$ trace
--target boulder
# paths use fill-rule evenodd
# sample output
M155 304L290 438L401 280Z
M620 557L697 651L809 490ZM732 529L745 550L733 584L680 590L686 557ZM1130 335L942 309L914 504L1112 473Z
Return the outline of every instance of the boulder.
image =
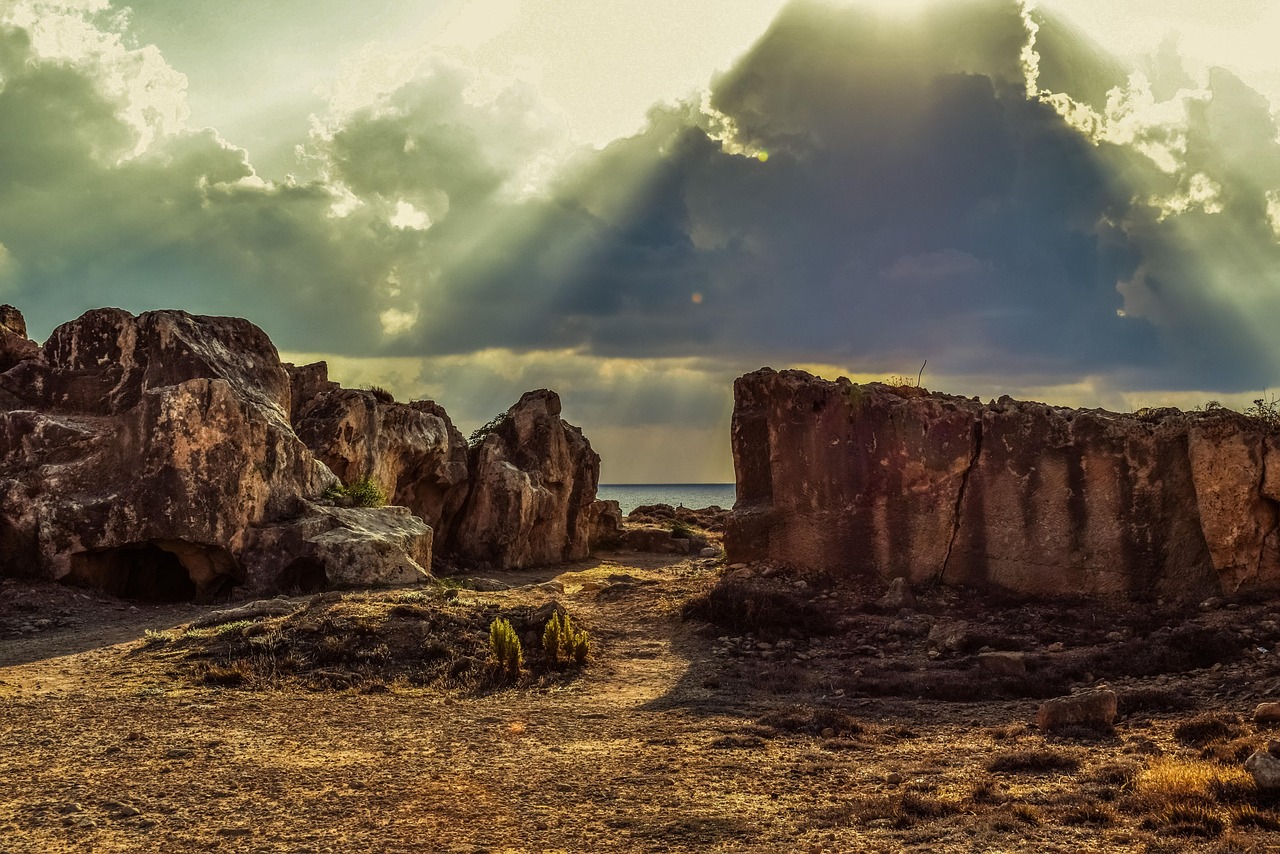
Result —
M468 443L441 406L431 401L415 401L409 404L391 403L369 390L344 389L327 380L327 366L322 362L300 367L287 366L294 383L292 427L308 448L346 483L370 477L393 504L407 507L433 527L437 541L447 541L465 501L469 486Z
M1112 690L1096 690L1070 696L1048 700L1041 704L1037 713L1037 727L1042 733L1070 727L1078 727L1107 732L1112 729L1118 709L1117 695Z
M1157 596L1194 602L1218 594L1280 588L1280 439L1273 424L1222 409L1188 413L1167 409L1128 414L1059 408L1005 398L989 403L912 388L822 380L803 372L762 370L737 379L732 434L738 498L725 535L730 561L784 561L800 571L841 575L865 581L893 579L998 588L1029 595Z
M590 528L589 541L592 549L599 547L614 547L619 544L623 531L623 517L618 500L597 500L591 505L590 516Z
M1265 702L1257 705L1254 714L1254 723L1260 726L1273 726L1280 723L1280 702Z
M895 612L904 608L913 609L917 606L916 599L906 578L899 577L890 582L888 591L877 602L878 607L885 611Z
M1266 750L1258 750L1248 757L1244 765L1245 770L1249 771L1259 789L1269 791L1280 789L1280 760L1276 754L1280 752L1280 742L1270 741Z
M561 401L556 393L545 389L528 392L489 428L470 451L471 487L460 520L448 537L448 551L463 560L507 568L520 568L586 558L589 553L592 508L598 483L600 459L580 430L561 419Z
M296 436L287 417L292 401L289 377L267 335L246 320L195 316L173 310L135 316L120 309L98 309L56 329L35 357L23 359L0 376L0 573L48 578L90 586L111 594L140 598L207 599L233 584L258 585L244 559L255 528L292 519L337 479ZM25 328L11 309L0 313L7 329Z
M312 593L332 588L355 588L417 584L430 578L433 530L405 507L343 508L307 502L301 515L289 520L252 528L241 556L254 587L267 591Z
M1026 658L1023 654L1015 652L987 652L978 654L977 660L979 667L986 672L994 676L1011 677L1024 676L1027 672Z

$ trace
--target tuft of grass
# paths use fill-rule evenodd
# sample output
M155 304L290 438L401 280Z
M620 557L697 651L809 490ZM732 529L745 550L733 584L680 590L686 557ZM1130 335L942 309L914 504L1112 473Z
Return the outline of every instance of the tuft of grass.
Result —
M203 662L196 665L193 674L198 683L210 686L229 687L239 687L245 684L252 674L252 669L245 660L235 660L224 664L208 662Z
M1226 828L1225 821L1210 806L1192 802L1170 804L1156 814L1144 820L1141 825L1146 829L1159 831L1163 835L1214 838L1220 836Z
M1001 753L992 758L987 765L987 771L994 773L1020 773L1043 774L1059 772L1066 773L1074 773L1079 767L1080 763L1078 758L1069 754L1054 750L1028 749Z
M1060 817L1063 824L1074 826L1085 825L1094 825L1103 826L1113 824L1116 818L1114 811L1107 807L1099 804L1085 804L1070 809Z
M759 726L766 727L778 733L804 734L812 736L841 737L847 738L862 735L867 732L867 727L855 718L843 711L826 707L797 707L772 711L757 720Z
M523 661L523 651L519 637L509 621L503 618L497 618L490 624L489 637L490 649L498 667L512 679L518 678Z
M379 402L387 404L392 404L396 402L394 396L389 390L377 385L372 385L369 390L375 399Z

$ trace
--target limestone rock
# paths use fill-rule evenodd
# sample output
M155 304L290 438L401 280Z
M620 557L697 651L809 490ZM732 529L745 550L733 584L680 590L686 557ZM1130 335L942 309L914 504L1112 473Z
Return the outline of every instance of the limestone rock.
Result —
M1280 789L1280 759L1275 754L1273 747L1280 747L1274 740L1269 744L1268 749L1256 751L1245 762L1244 767L1252 776L1258 788L1264 790L1272 791Z
M1112 728L1117 712L1118 702L1116 692L1109 690L1097 690L1046 701L1039 707L1037 714L1037 726L1042 733L1069 727L1080 727L1108 731Z
M599 546L606 545L612 546L618 544L623 532L623 517L618 500L597 500L591 505L590 516L591 523L589 539L593 550Z
M1020 653L1012 652L988 652L979 654L977 658L979 667L986 672L994 676L1013 677L1025 675L1027 671L1025 656Z
M600 459L580 430L560 419L561 403L556 393L545 389L528 392L496 422L491 431L470 451L471 486L461 520L449 536L448 551L465 560L512 569L586 558L589 552L591 513L598 483Z
M205 600L230 585L261 586L258 570L273 577L288 553L277 553L269 560L247 561L249 544L260 539L256 529L294 519L337 478L297 438L287 417L292 403L290 379L267 335L246 320L195 316L175 311L150 312L136 317L118 309L98 309L56 329L35 358L23 359L0 377L0 572L81 583L118 596ZM430 537L415 529L415 539L403 539L404 558L429 564ZM350 528L369 527L353 521L328 532L333 553L355 554ZM359 583L370 576L357 568L334 571L339 583ZM10 332L22 325L12 312L0 314ZM380 582L419 576L401 567Z
M891 581L887 593L877 601L877 606L886 611L895 612L904 608L913 609L917 606L914 594L909 585L906 578L899 577Z
M1168 409L1129 414L1065 409L1004 398L990 404L920 389L823 381L803 372L762 370L737 379L732 434L738 498L725 538L731 561L776 560L803 570L874 579L996 587L1031 595L1157 596L1196 601L1219 593L1280 589L1280 437L1267 423L1225 410L1186 413Z
M41 350L37 343L27 338L27 331L24 317L15 307L7 305L0 305L0 372L6 371L25 360L41 358Z
M407 404L387 402L368 390L344 389L328 380L324 362L288 369L294 381L292 424L298 436L316 456L347 484L366 477L373 479L392 504L408 507L432 527L439 542L447 540L464 504L469 486L468 443L443 409L432 401L417 401Z
M314 592L336 587L394 586L419 583L428 579L432 550L432 529L405 507L349 508L326 506L308 502L303 513L296 518L255 528L251 532L241 557L256 588L286 592Z

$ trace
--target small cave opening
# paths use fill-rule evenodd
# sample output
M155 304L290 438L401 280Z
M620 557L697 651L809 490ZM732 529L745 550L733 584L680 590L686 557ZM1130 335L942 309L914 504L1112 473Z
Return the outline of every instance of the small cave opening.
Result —
M166 540L142 542L78 553L71 556L71 571L64 581L70 584L90 588L118 598L155 602L207 602L237 581L229 570L235 566L229 554L219 548Z
M34 531L22 529L9 518L0 515L0 577L29 578L38 578L40 565L37 540Z
M290 562L280 573L277 579L277 588L283 592L303 594L311 594L326 591L329 586L328 575L323 561L313 556L301 556Z

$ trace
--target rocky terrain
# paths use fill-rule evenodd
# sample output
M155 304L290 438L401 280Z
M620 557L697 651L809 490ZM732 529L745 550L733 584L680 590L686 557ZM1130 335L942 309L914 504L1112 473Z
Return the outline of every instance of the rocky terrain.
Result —
M1272 717L1255 719L1255 707L1280 695L1280 602L1230 598L1187 609L1001 598L964 590L813 583L774 563L727 567L717 559L624 552L553 568L462 577L399 590L317 594L218 606L139 604L48 583L4 582L0 612L0 835L7 851L416 851L748 851L1269 851L1280 845L1280 798L1257 787L1243 763L1274 736ZM495 614L509 615L532 641L540 618L560 607L591 634L591 657L582 669L556 670L532 659L516 681L490 679L482 626ZM1060 726L1039 714L1046 700L1065 690L1086 698L1114 692L1111 714L1089 726Z

